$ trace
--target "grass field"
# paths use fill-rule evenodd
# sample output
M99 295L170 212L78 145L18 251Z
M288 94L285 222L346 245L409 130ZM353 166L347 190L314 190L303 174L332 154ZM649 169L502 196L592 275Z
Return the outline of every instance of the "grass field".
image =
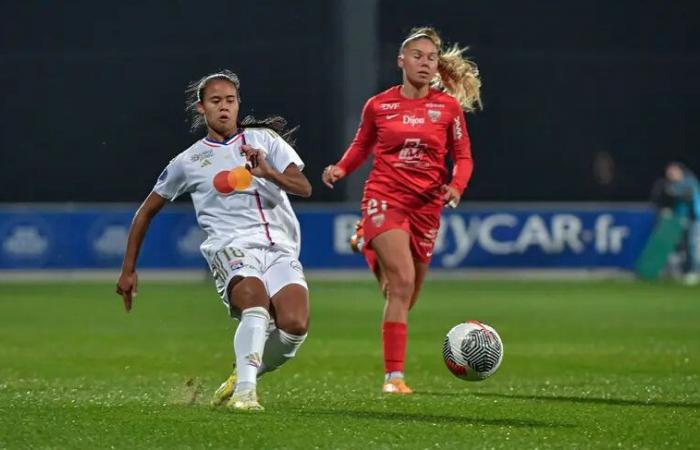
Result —
M570 282L430 281L410 320L407 377L417 394L399 398L379 394L382 372L379 327L382 305L374 283L312 280L312 330L295 361L260 380L259 393L266 412L241 414L207 408L208 396L229 373L234 322L229 320L210 283L142 283L133 313L125 314L111 283L0 284L0 448L623 448L700 448L700 288L627 282ZM454 379L441 360L442 337L451 326L465 319L478 319L494 326L504 339L505 354L502 366L492 378L477 384Z

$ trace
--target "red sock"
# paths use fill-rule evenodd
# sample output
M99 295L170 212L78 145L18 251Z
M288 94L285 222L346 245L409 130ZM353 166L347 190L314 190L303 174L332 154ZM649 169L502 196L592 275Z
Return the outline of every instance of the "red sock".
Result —
M407 324L398 322L388 322L384 321L382 325L382 332L384 356L385 368L386 373L398 371L403 373L404 369L404 362L406 350L407 332Z

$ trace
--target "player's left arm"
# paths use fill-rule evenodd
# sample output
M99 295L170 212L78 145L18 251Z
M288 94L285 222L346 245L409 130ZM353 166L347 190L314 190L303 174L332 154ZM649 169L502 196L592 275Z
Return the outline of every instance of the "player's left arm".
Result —
M250 172L254 176L266 179L274 183L288 193L304 197L310 197L312 190L311 184L295 162L290 161L281 172L268 162L268 160L264 152L249 145L241 145L241 151L246 155Z
M464 114L460 108L455 115L449 127L447 145L453 164L452 178L448 185L443 186L443 196L444 204L451 207L456 207L471 177L473 170L473 162L471 150L471 145Z

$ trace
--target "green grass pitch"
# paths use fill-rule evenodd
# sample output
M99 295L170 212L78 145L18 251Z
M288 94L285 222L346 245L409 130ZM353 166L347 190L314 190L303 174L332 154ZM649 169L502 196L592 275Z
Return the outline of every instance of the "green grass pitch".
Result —
M229 372L234 325L217 299L212 283L170 283L142 282L133 313L126 315L111 283L36 283L0 285L0 448L478 448L700 448L700 289L674 285L622 282L428 281L409 322L407 377L416 394L402 398L381 396L380 296L374 282L311 280L312 323L309 337L294 361L259 381L259 395L266 412L239 414L207 408L208 397ZM472 318L495 326L504 340L505 356L498 373L482 383L468 383L451 376L441 358L442 339L451 326Z

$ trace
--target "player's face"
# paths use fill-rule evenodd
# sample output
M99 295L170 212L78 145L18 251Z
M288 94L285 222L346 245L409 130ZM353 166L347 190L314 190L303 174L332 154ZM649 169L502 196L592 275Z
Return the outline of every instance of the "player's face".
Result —
M437 48L432 41L426 38L419 38L408 43L401 52L398 59L398 64L403 70L405 79L415 85L423 85L427 84L436 76L439 56Z
M666 176L668 180L675 182L682 181L683 179L683 173L682 169L678 166L672 164L667 167L666 172Z
M208 127L225 137L231 134L237 127L237 118L239 109L239 105L236 87L232 83L225 80L213 80L208 83L203 92L202 99L197 105L197 109L199 113L204 115Z

